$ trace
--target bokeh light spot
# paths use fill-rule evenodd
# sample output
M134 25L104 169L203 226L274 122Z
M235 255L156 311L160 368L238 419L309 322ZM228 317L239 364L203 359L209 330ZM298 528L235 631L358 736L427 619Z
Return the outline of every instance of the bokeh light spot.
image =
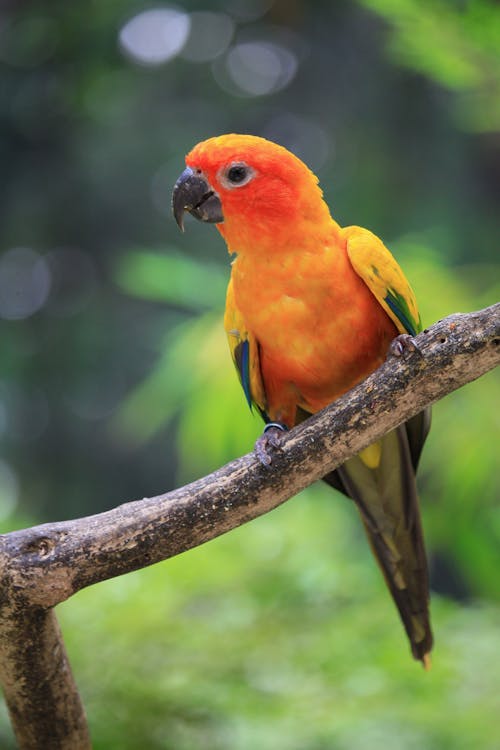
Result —
M45 303L49 295L51 284L51 274L46 260L31 249L21 247L12 249L4 253L0 260L0 317L11 320L27 318L39 310Z
M188 14L171 8L159 8L145 11L135 16L126 23L119 32L119 41L122 51L133 61L146 66L154 66L162 64L174 57L180 52L187 40L190 29L190 18Z
M256 41L237 44L229 52L226 59L226 67L231 79L243 93L252 96L267 95L281 90L287 86L295 76L298 66L297 58L293 52L280 45L265 41Z
M234 23L227 14L201 11L190 13L190 33L187 42L182 51L182 57L193 62L206 62L214 59L225 51L229 45L234 33Z

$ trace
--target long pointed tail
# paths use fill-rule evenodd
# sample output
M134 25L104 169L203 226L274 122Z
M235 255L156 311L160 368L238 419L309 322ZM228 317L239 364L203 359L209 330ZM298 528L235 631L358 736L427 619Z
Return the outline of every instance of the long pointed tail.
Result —
M415 454L411 431L404 424L380 440L380 451L375 460L369 461L370 466L358 455L323 479L352 498L358 507L370 544L398 610L411 644L413 656L427 668L430 664L429 654L432 648L433 638L430 624L428 572L415 479Z

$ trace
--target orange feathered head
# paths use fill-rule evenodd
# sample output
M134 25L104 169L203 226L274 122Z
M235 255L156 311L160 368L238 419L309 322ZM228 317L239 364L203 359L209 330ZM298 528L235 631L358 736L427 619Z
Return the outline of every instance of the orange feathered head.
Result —
M300 218L315 220L315 214L327 212L317 178L300 159L281 146L262 138L250 135L229 134L211 138L196 145L186 157L187 168L181 175L174 188L173 203L174 214L179 226L183 229L183 215L186 210L200 220L216 223L231 248L238 249L247 242L274 237Z

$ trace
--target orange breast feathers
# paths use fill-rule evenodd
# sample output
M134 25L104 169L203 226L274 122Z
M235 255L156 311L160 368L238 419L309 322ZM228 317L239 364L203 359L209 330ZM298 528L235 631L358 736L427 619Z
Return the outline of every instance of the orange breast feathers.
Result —
M395 326L350 264L344 245L337 239L333 244L322 245L321 252L308 253L303 251L289 252L277 262L276 254L267 262L264 282L261 269L241 254L233 264L232 275L235 302L243 314L247 328L258 340L262 378L267 399L267 413L271 419L293 425L297 406L310 412L319 410L362 380L383 362L391 341L397 334Z

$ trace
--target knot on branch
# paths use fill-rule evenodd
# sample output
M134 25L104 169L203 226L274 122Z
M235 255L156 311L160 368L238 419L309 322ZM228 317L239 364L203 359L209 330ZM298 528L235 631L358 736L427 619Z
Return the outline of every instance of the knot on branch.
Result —
M37 556L41 559L48 557L55 548L56 546L56 542L53 538L46 536L39 536L41 537L29 540L26 544L22 552L23 555L33 555Z

